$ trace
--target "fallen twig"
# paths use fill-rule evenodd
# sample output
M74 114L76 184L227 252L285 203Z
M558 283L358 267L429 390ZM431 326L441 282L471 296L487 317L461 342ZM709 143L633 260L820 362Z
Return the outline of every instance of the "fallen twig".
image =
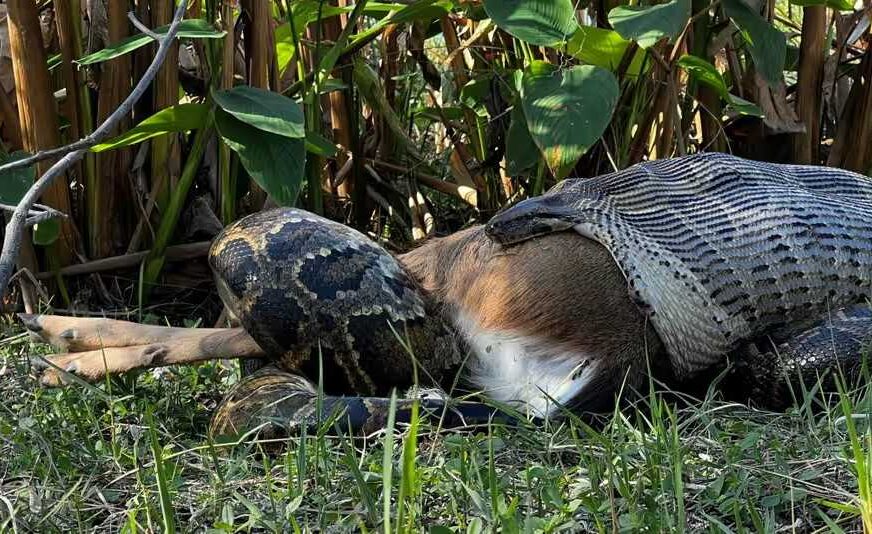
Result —
M68 276L91 274L98 272L129 268L138 265L151 252L147 250L90 261L61 268L56 272L41 272L36 275L36 279L48 279L57 275ZM194 259L206 256L211 245L211 241L168 246L165 253L167 261L182 261Z
M147 90L167 56L186 11L187 1L181 1L177 7L173 20L167 32L160 40L160 44L153 60L137 85L120 106L96 129L87 137L75 143L51 151L51 157L66 154L34 183L18 204L7 225L0 261L0 296L5 293L17 259L30 210L36 201L50 186L55 179L64 174L66 170L82 158L92 143L100 142L108 137L120 121L131 112L133 107ZM14 163L20 165L26 158ZM0 168L1 172L5 166Z

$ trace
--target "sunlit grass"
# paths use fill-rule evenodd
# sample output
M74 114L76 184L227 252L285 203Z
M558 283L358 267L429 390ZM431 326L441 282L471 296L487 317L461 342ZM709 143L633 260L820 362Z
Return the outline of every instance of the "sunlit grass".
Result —
M872 516L872 475L867 390L847 392L830 409L820 409L814 399L787 413L766 413L712 399L691 405L666 400L657 393L591 427L575 419L550 423L547 429L491 427L475 432L439 432L414 416L412 425L392 424L384 433L366 438L330 437L322 433L290 440L276 453L276 444L248 437L238 443L210 442L206 435L209 416L236 373L218 365L175 369L156 377L151 372L92 388L42 389L27 374L26 354L48 350L7 329L0 350L0 447L0 531L123 531L304 532L324 530L383 532L579 532L769 532L862 531Z

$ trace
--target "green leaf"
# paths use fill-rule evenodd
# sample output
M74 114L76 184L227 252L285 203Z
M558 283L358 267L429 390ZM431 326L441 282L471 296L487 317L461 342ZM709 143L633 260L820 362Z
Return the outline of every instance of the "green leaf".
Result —
M491 96L492 86L492 77L489 73L482 76L474 78L461 88L459 96L459 102L471 109L477 114L484 117L488 116L485 104L486 100Z
M835 10L844 11L854 11L854 4L849 0L789 0L789 3L794 5L803 7L816 6L824 6L829 7Z
M574 3L570 0L484 0L484 6L487 13L496 25L510 34L533 45L543 45L548 46L557 44L566 40L576 32L579 26L576 21Z
M530 134L540 149L547 164L557 178L563 178L570 172L578 160L600 137L609 123L619 96L619 88L616 80L610 72L598 67L586 65L577 66L548 75L524 75L522 103Z
M141 33L126 38L101 50L85 56L75 62L80 65L90 65L116 58L154 42L150 36ZM217 30L206 19L186 19L179 24L178 38L191 38L214 39L223 38L227 32ZM153 30L156 35L164 35L168 30L169 24Z
M185 132L201 128L205 124L209 109L205 104L197 103L186 103L165 108L145 119L133 128L114 138L91 148L92 152L101 152L133 145L154 137L169 133Z
M576 58L588 64L597 66L614 71L618 68L630 43L613 30L599 28L587 26L581 26L566 44L566 52ZM630 76L638 76L644 64L645 51L637 50L627 71Z
M430 122L441 122L444 115L446 120L457 121L461 121L465 119L464 109L458 106L444 106L439 110L427 107L420 108L414 112L414 117L421 125L425 125Z
M54 54L47 59L47 67L49 71L51 71L58 67L62 64L62 58L61 54Z
M608 17L610 24L623 38L636 41L642 49L651 47L664 37L674 39L684 28L691 15L691 0L673 0L663 4L647 6L618 6L610 11Z
M289 23L285 23L276 27L275 33L276 61L278 68L280 74L284 73L290 64L293 57L296 51L295 41L291 31Z
M60 233L60 224L57 219L53 218L34 225L33 230L33 243L40 246L48 246L55 242L58 238Z
M311 153L324 157L333 157L338 151L335 144L320 134L312 131L307 131L306 133L305 144L306 150Z
M521 106L516 104L511 113L511 120L506 139L506 152L507 172L509 176L523 175L536 166L539 160L539 150L530 134Z
M33 166L23 168L15 169L0 173L0 202L11 205L17 205L32 185L35 180L35 170ZM29 154L23 151L17 151L8 155L4 154L0 154L0 165L4 164L27 157Z
M213 92L213 96L217 104L225 111L249 125L267 132L290 138L305 138L304 116L301 107L293 100L280 94L266 90L243 85L226 90Z
M239 155L242 164L253 180L271 196L276 203L282 206L293 206L296 202L303 182L306 157L306 143L304 139L279 135L254 127L219 108L215 113L215 121L218 132L229 147Z
M786 36L767 21L758 13L754 11L742 0L724 0L723 5L726 13L738 27L751 55L758 72L771 85L778 84L782 79L782 70L785 64L786 52Z
M728 108L741 115L763 118L766 116L761 109L755 104L735 95L729 94L727 99Z
M691 77L699 83L703 83L715 90L718 94L733 110L741 115L764 117L762 110L755 104L731 94L721 73L708 61L693 55L684 55L677 62Z
M692 78L701 83L703 83L715 90L722 98L726 98L729 93L726 83L721 74L712 64L705 60L696 56L690 55L684 55L677 61L678 65L686 71Z
M424 157L419 152L416 144L406 131L406 125L400 118L387 100L379 77L364 59L358 57L354 59L353 77L356 88L368 106L377 112L394 137L398 145L406 154L419 161L423 161Z
M291 3L291 12L293 19L293 26L299 36L303 35L308 25L318 20L319 12L322 20L335 16L350 12L352 7L344 7L332 6L328 2L320 0L297 0Z

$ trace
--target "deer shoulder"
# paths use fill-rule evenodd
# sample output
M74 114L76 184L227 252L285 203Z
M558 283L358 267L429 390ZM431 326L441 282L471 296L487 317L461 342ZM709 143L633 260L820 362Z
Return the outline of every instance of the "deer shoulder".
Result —
M466 371L472 384L499 401L519 401L546 415L554 405L552 400L590 410L613 406L615 393L625 380L630 387L640 384L649 363L655 368L665 363L660 342L644 316L629 297L626 281L609 252L597 243L572 232L551 234L506 248L490 241L480 226L431 241L398 258L429 295L440 304L442 312L464 338L471 352Z

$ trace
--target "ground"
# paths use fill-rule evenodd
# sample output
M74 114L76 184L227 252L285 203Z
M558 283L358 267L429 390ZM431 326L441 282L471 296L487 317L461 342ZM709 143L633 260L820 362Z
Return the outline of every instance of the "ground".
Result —
M62 390L43 389L29 376L28 355L48 352L48 347L34 343L7 321L0 328L0 531L209 531L213 532L314 531L545 532L583 531L636 532L767 532L862 531L861 510L870 511L870 441L866 421L872 405L865 389L842 396L841 402L822 409L813 397L786 413L766 413L712 399L690 402L654 393L649 399L610 417L594 428L573 420L532 428L487 427L477 432L440 432L422 423L416 432L403 427L361 440L309 435L278 445L255 440L238 443L214 443L205 435L211 412L237 374L234 368L213 364L131 376L92 386L77 384Z

